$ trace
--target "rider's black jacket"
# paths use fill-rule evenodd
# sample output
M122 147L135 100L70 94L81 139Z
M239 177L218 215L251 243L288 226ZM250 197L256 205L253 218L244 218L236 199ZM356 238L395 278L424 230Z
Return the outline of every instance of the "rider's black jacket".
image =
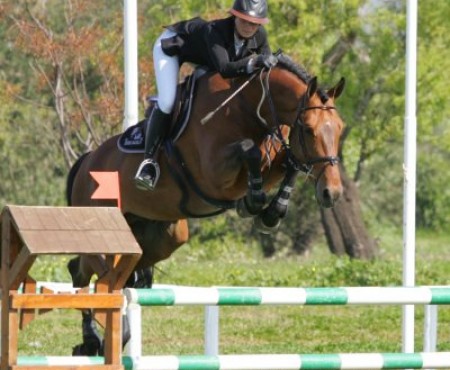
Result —
M167 27L170 30L174 31L177 35L173 37L162 40L162 47L164 52L170 56L178 55L180 64L188 62L208 67L210 70L219 72L223 78L231 78L241 76L247 74L247 65L251 56L257 54L270 54L271 52L267 38L267 34L264 28L260 26L254 36L246 40L239 56L236 55L234 33L235 29L233 16L224 19L214 20L209 22L197 17L189 20L176 23Z

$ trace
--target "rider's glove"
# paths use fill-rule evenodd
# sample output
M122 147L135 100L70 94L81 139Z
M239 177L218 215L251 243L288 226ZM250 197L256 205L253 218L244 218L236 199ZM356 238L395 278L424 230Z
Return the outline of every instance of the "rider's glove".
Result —
M277 57L271 54L267 55L261 54L250 59L247 68L248 72L251 73L255 70L257 69L264 68L268 68L268 69L276 66L278 62L278 61Z

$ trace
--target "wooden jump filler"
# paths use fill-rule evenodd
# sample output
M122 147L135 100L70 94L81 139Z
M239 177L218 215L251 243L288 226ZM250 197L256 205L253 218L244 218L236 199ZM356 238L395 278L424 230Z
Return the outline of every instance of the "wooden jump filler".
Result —
M1 370L30 370L35 367L17 365L19 330L34 318L35 310L51 310L57 308L86 309L94 309L96 319L105 329L105 365L67 366L39 366L39 369L68 369L123 370L121 340L121 312L124 302L124 297L120 291L134 268L142 253L140 248L123 216L118 208L102 207L58 207L14 206L10 205L4 208L1 215L1 286L2 291L1 308ZM47 288L39 295L36 291L36 282L28 273L38 255L89 255L89 262L99 278L95 283L94 292L90 293L89 288L80 290L77 294L69 293L56 293ZM24 291L19 292L21 284Z

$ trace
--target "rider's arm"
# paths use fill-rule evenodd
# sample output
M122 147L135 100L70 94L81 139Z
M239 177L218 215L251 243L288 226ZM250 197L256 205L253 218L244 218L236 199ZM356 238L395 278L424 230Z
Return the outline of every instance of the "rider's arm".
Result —
M230 78L247 75L254 71L254 64L256 56L260 54L269 55L271 54L270 48L267 41L266 31L262 27L250 41L253 46L251 50L253 54L238 60L232 61L226 47L226 43L225 38L221 32L215 28L213 24L208 27L205 37L208 48L210 60L216 70L225 78Z

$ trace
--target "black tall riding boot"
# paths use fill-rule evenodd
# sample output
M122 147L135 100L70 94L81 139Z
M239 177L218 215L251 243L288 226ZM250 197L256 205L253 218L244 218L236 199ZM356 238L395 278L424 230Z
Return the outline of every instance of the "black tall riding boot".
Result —
M157 107L155 107L147 123L145 139L145 153L144 160L140 165L134 180L137 187L142 190L153 190L160 176L160 167L155 158L159 148L169 129L170 114L165 113Z

